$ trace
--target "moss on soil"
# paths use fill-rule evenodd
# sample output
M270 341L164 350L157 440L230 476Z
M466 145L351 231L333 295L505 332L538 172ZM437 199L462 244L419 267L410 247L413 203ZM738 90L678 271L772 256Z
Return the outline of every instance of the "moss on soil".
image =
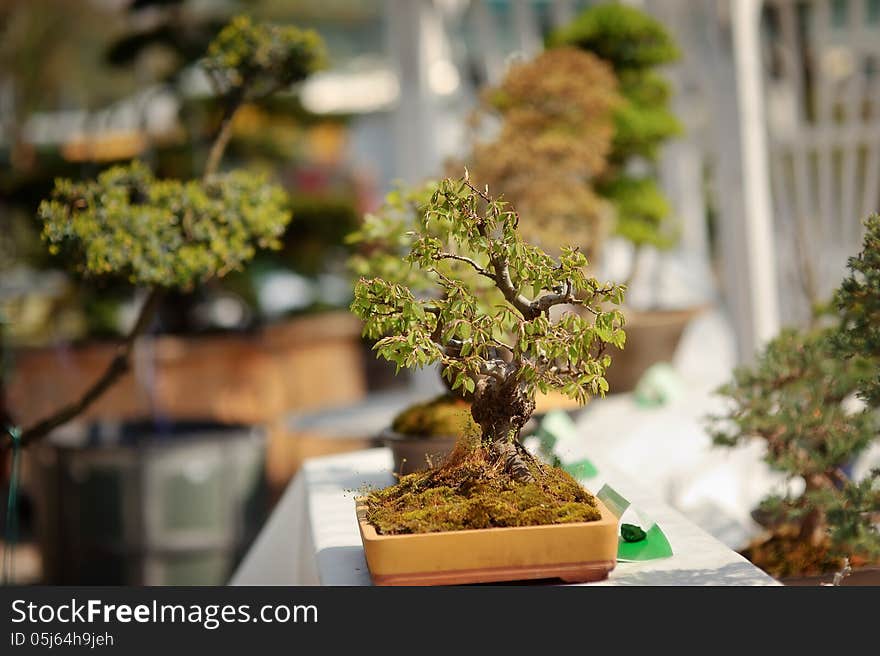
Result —
M454 436L479 434L479 428L474 421L470 412L470 404L462 399L449 395L442 395L428 402L411 406L400 413L394 420L392 424L392 430L405 435L430 437L441 436Z
M524 484L515 482L496 464L491 463L485 450L462 439L448 460L440 468L403 476L396 485L369 493L366 498L367 518L381 535L400 534L596 521L601 517L595 498L581 487L569 474L558 468L532 462L529 466L536 481Z

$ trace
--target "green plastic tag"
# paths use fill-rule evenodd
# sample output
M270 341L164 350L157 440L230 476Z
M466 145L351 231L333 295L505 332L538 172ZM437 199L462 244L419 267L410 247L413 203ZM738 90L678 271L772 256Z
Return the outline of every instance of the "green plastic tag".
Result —
M618 561L644 561L669 557L673 555L671 546L666 536L655 522L645 534L645 538L639 541L629 542L621 537L618 548Z
M596 496L612 513L618 520L630 505L630 502L619 493L605 483L596 495Z
M619 540L618 561L642 561L670 557L673 553L670 543L663 532L656 523L652 522L647 530L633 524L623 524L637 529L644 536L637 540L627 541L622 532ZM553 454L553 448L558 440L570 437L575 433L576 427L569 415L563 411L554 411L546 414L536 433L541 442L541 448L544 453ZM615 517L619 520L631 505L629 501L609 485L605 483L596 495ZM598 470L589 459L583 459L570 463L562 463L561 467L576 479L589 479L598 475ZM625 530L630 540L637 536L637 532L629 528ZM648 525L647 521L642 525Z
M661 362L651 366L642 376L633 392L633 397L638 405L644 408L662 406L681 397L684 392L684 386L680 374L668 363Z
M647 531L636 525L626 523L622 524L618 548L618 561L640 561L658 559L673 556L673 551L667 538L656 522L652 522ZM631 505L629 501L613 488L606 484L595 495L602 501L612 514L619 520ZM641 539L633 539L640 536L636 533L643 533ZM632 511L638 514L636 508Z

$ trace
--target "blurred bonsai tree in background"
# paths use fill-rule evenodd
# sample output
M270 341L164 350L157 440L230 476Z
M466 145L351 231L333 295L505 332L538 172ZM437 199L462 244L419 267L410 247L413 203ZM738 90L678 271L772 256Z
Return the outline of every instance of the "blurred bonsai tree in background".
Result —
M745 554L759 566L775 576L811 575L840 569L842 557L849 556L853 563L880 556L880 540L868 513L871 507L859 499L869 492L874 481L853 482L846 473L848 465L877 438L878 425L875 413L850 407L863 375L876 370L878 361L862 357L842 359L835 354L831 342L835 329L822 329L810 334L787 330L769 344L753 367L737 369L733 380L718 391L730 402L730 411L714 420L712 432L716 445L733 446L754 438L766 441L766 461L774 469L803 482L803 493L770 496L762 502L754 517L770 532L747 547ZM880 501L880 490L874 490L874 511Z
M223 29L209 48L203 64L213 80L225 112L201 178L185 182L157 178L140 162L110 168L91 181L79 183L59 178L51 197L40 205L39 216L43 224L43 237L53 254L65 255L83 275L116 277L146 290L146 298L132 327L107 370L75 401L22 431L22 444L37 440L81 413L129 369L134 341L149 328L163 294L171 290L192 291L196 286L241 268L261 248L278 248L290 216L285 191L261 176L242 171L218 172L231 121L239 107L249 99L269 95L301 79L323 63L323 47L316 34L291 27L256 24L240 16Z
M550 36L549 45L557 47L576 47L593 54L612 65L618 80L620 93L625 100L615 110L614 120L615 130L608 165L596 184L597 192L614 204L617 214L615 232L635 246L632 271L625 277L628 283L634 276L639 250L645 246L668 248L675 243L677 232L670 222L670 207L656 180L656 160L663 143L681 132L681 125L669 108L671 91L669 83L656 69L679 58L678 48L663 25L641 10L624 4L608 3L588 8L570 24Z
M484 89L475 121L479 127L495 120L501 124L492 140L476 142L466 162L475 182L487 185L516 207L521 219L520 229L525 239L551 251L557 251L562 245L579 244L592 263L598 255L611 223L611 207L593 190L593 180L606 171L606 158L611 148L614 131L612 110L620 105L615 77L609 65L591 54L571 47L546 51L530 61L513 64L498 87Z
M812 575L840 569L845 556L855 565L875 562L880 555L880 471L874 470L859 480L853 478L852 466L864 449L877 442L878 428L876 383L880 360L877 339L880 221L874 216L868 222L863 252L850 260L851 273L837 293L838 315L831 316L832 324L805 332L786 330L766 347L754 366L736 370L733 381L718 390L731 404L726 414L712 418L712 435L718 445L733 446L755 437L766 442L766 460L770 466L803 483L803 492L768 497L754 515L770 532L747 547L746 556L775 576Z
M608 387L603 375L610 358L603 354L607 344L623 345L625 338L622 313L604 305L621 303L624 289L611 283L602 284L585 273L586 257L575 248L562 246L558 260L523 240L518 231L519 217L512 207L470 184L467 176L461 180L446 179L437 186L419 216L408 252L398 270L414 268L441 292L427 295L417 284L400 284L401 274L390 279L362 277L356 286L352 311L365 322L365 335L379 340L374 347L379 355L400 367L417 368L438 363L453 389L463 388L473 395L471 414L481 430L481 446L492 461L501 463L505 472L515 481L531 481L539 471L519 441L520 431L535 409L535 393L555 389L584 404L590 396L604 394ZM585 314L567 313L554 322L550 317L552 307L575 304L584 308Z
M79 276L59 276L59 259L48 259L39 239L40 227L33 219L38 202L49 194L56 176L88 181L103 167L141 157L160 178L186 180L199 176L213 148L218 152L217 125L226 125L223 148L225 166L237 166L263 172L290 191L289 205L297 217L280 239L281 249L259 252L246 268L201 286L195 294L167 293L160 307L163 332L182 333L247 328L282 311L265 307L262 291L265 280L277 273L299 279L304 295L282 312L308 311L327 304L311 291L324 287L324 277L342 267L346 254L343 237L357 225L356 183L337 161L346 117L318 117L303 109L297 89L279 78L279 93L264 93L267 80L248 80L245 97L235 103L234 79L220 79L200 65L210 42L238 9L265 16L267 3L247 0L206 4L189 0L137 0L122 8L71 11L70 3L49 0L6 4L0 13L7 21L5 42L13 55L4 60L2 74L32 100L16 103L21 125L36 110L49 111L73 104L84 111L84 131L72 133L52 113L54 142L22 145L31 151L30 168L13 165L0 171L4 231L0 232L0 254L15 253L5 260L8 267L27 271L28 298L16 298L15 303L27 305L34 320L13 324L9 338L38 345L50 340L123 335L125 319L133 310L131 291L125 282L111 276L84 281ZM98 128L106 119L137 114L126 131ZM59 44L38 36L42 24L46 30L71 34ZM31 65L19 53L32 49L41 54ZM237 310L224 318L213 309L233 305ZM350 300L338 296L329 303L338 308ZM281 74L303 80L294 67ZM275 12L281 19L297 9ZM222 85L219 95L211 86Z
M850 274L843 282L836 295L835 302L842 315L842 328L836 335L836 345L838 354L846 358L862 355L869 355L880 358L880 216L874 215L865 221L866 230L862 253L849 259ZM865 399L874 406L880 405L880 371L873 370L861 384L861 390Z
M219 165L220 158L232 134L232 119L238 109L246 102L269 97L306 77L324 63L323 45L317 33L290 26L255 24L246 16L238 16L224 29L208 47L207 55L202 61L202 67L206 71L218 98L222 99L222 116L219 129L211 147L205 166L206 171L215 171Z
M418 293L431 293L438 289L438 285L427 273L407 264L403 259L411 248L416 236L415 230L432 197L438 186L437 181L428 181L419 186L408 187L400 186L387 194L383 204L377 211L366 213L358 229L350 233L345 240L357 249L349 259L348 266L355 279L380 277L411 288ZM430 228L434 230L438 238L448 238L448 227L444 224L431 224Z

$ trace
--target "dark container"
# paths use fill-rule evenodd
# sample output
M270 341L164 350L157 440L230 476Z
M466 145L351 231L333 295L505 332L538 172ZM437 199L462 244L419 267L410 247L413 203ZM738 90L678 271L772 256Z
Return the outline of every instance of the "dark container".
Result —
M44 581L54 584L186 585L224 585L261 525L267 509L264 469L265 436L261 428L194 422L93 424L81 432L56 436L34 450L37 526L43 559Z

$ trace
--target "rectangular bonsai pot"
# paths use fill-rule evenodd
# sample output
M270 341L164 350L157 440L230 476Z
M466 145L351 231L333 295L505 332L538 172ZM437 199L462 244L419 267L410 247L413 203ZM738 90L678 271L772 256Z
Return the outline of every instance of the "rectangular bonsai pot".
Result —
M597 499L602 518L592 522L396 535L379 535L366 518L366 506L359 497L356 501L356 510L367 562L373 581L376 585L447 585L558 578L568 582L586 582L604 579L615 566L618 546L618 519Z

